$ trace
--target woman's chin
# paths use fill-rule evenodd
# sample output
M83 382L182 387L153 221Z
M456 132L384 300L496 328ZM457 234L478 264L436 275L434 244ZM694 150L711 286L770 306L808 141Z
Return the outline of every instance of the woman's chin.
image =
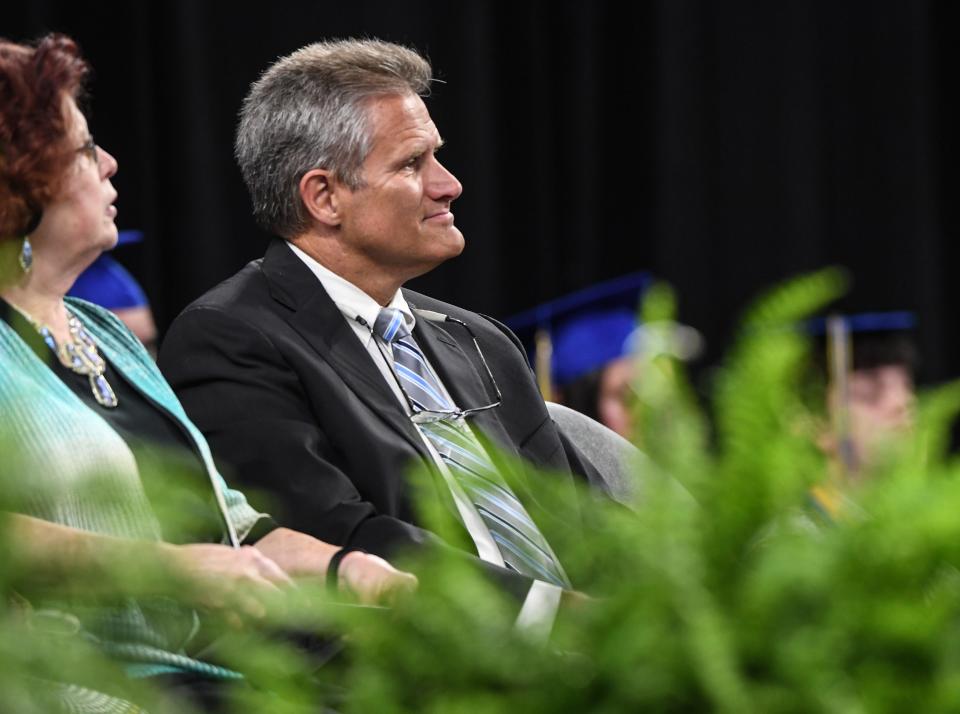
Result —
M118 230L115 224L111 220L109 228L105 233L103 242L102 243L102 250L105 251L112 250L118 244L119 234Z

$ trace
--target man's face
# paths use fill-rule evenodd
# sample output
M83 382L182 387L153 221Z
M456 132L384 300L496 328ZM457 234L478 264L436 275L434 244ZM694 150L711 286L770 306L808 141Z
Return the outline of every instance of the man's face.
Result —
M851 420L858 423L869 436L882 440L883 435L904 430L911 426L915 399L913 383L910 373L905 367L897 365L888 365L867 369L855 370L850 374L848 387Z
M893 438L908 431L913 424L913 411L915 399L914 385L910 371L903 365L889 365L872 368L855 370L848 377L849 433L857 462L864 467L876 462L878 457ZM837 408L837 396L832 391L829 397L831 408Z
M373 146L362 167L363 188L341 192L341 236L348 249L361 255L368 266L400 282L424 273L446 260L459 254L465 245L463 235L455 225L450 206L463 190L461 184L436 158L435 153L443 143L421 97L410 94L380 97L372 100L368 108L373 131Z

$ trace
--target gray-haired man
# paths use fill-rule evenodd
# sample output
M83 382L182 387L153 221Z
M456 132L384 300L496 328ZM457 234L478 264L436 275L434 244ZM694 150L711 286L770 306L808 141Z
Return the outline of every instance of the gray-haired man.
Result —
M313 44L277 61L253 86L242 109L235 151L260 224L276 235L265 255L188 307L175 321L164 343L160 363L193 420L205 433L219 459L232 465L241 484L272 491L289 523L327 541L387 556L440 541L419 526L406 475L413 464L427 464L436 476L437 493L463 524L465 549L526 603L555 604L569 580L547 534L580 527L575 504L563 513L538 507L538 483L495 472L477 433L500 449L561 475L555 488L573 488L573 474L590 471L547 414L516 338L496 321L400 288L402 284L461 252L465 242L450 209L463 187L436 156L443 142L421 98L432 80L429 63L410 49L378 41L346 41Z

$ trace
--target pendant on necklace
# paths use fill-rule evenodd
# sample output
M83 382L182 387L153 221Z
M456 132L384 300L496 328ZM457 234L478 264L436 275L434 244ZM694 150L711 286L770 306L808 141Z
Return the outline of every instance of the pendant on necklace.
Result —
M95 398L100 405L109 408L115 408L118 404L118 400L113 389L102 373L96 374L91 373L89 376L91 387Z
M106 408L114 408L118 406L118 398L104 375L106 363L100 355L96 344L76 315L68 311L68 326L70 338L59 345L49 327L36 321L28 314L18 309L21 313L31 323L41 336L45 343L63 365L78 375L87 376L93 396L98 404Z

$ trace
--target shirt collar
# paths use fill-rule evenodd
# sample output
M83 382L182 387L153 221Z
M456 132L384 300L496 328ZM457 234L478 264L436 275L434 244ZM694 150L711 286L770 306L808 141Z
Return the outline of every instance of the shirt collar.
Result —
M352 323L356 323L359 316L371 330L381 309L379 303L355 285L330 270L296 246L288 241L288 246L305 264L314 274L330 297L347 320ZM408 329L412 331L415 325L415 318L401 291L397 290L387 307L398 309L402 312Z

